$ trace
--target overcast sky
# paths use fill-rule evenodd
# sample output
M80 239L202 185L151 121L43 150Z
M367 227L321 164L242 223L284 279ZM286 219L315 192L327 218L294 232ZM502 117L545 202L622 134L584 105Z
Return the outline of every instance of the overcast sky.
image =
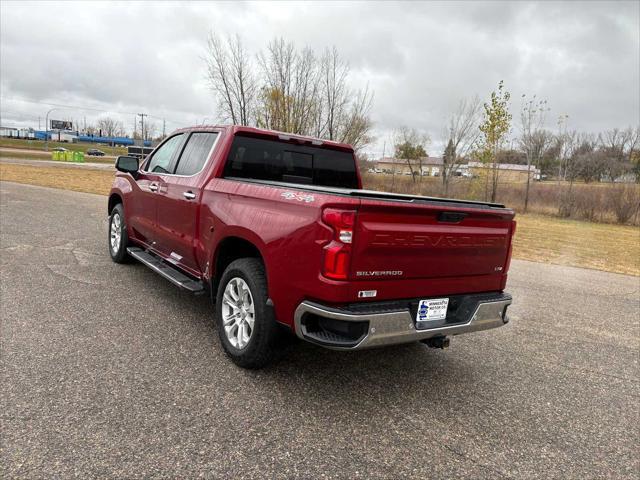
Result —
M43 120L50 103L119 112L128 129L132 129L135 111L149 113L160 127L165 117L168 131L186 125L217 120L216 104L208 90L202 58L208 32L240 34L251 51L256 52L276 36L319 50L334 44L351 65L353 85L368 85L375 93L372 115L378 140L369 150L380 155L384 141L397 126L410 125L428 132L434 140L430 153L440 155L442 126L460 99L478 94L485 99L502 78L512 95L512 112L517 120L523 93L547 99L550 107L547 125L554 130L558 114L569 114L569 127L591 132L640 124L640 2L531 3L517 2L472 2L270 3L96 3L17 3L1 2L0 55L1 123L8 126L37 126L39 116ZM51 117L94 120L104 113L71 108L56 110Z

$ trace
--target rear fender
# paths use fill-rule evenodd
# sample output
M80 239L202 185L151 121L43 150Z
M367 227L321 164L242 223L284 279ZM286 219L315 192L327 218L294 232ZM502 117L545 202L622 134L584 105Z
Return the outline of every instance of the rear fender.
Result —
M204 275L211 285L215 288L215 280L221 276L223 272L216 271L216 265L220 255L221 249L225 244L225 242L233 238L246 242L255 248L259 254L264 265L267 279L267 284L270 285L269 268L266 254L266 245L262 239L253 232L243 227L236 226L225 228L224 234L219 237L214 239L214 245L212 249L211 261L206 265Z

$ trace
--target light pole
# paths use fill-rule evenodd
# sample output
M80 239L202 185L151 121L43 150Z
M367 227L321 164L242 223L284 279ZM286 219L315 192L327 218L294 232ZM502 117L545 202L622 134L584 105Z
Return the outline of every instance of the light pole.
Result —
M45 122L45 151L48 151L49 127L48 118L50 113L54 111L55 109L56 108L52 108L46 113Z

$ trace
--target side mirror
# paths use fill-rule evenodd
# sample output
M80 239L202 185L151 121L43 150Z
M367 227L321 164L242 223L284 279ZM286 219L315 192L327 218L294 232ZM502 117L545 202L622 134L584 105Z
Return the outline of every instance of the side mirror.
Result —
M137 175L139 168L139 162L137 158L129 156L119 156L116 160L115 166L116 170L126 173L130 173L135 178Z

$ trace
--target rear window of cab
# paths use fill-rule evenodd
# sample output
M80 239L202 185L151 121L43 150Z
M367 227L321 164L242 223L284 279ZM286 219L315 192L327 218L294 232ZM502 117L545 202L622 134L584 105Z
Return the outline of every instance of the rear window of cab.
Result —
M237 135L234 139L225 165L224 176L228 178L240 178L354 189L358 188L358 180L355 161L353 153L321 147L293 144L289 142Z

